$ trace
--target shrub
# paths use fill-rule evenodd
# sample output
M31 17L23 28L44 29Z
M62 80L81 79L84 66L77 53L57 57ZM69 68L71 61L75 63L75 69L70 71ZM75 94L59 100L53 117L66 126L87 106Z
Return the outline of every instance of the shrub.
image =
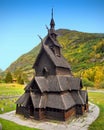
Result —
M20 84L24 84L24 81L21 75L19 75L17 79L17 82Z
M99 53L104 53L104 41L102 41L104 40L100 41L96 48L96 52Z
M5 82L8 83L12 83L12 76L10 72L8 72L5 78Z
M94 87L94 83L93 82L88 80L87 78L83 78L82 80L83 86Z
M100 84L100 88L104 88L104 82L103 80Z

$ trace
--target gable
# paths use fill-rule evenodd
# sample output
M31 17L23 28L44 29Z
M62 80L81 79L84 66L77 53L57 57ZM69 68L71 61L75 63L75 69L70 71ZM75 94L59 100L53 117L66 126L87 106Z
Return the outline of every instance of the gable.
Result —
M26 107L28 103L30 97L30 93L24 93L16 102L16 104L18 104Z
M35 63L34 66L36 73L36 75L40 76L44 76L44 70L47 70L49 75L51 75L55 74L55 67L51 59L50 58L47 54L45 50L44 51L44 47L39 54Z
M41 93L41 92L40 88L39 88L37 83L34 78L33 78L29 84L25 87L25 92L30 92L30 90L36 93Z
M56 56L48 46L44 45L44 49L47 54L50 58L53 63L56 67L61 67L70 69L70 65L69 64L66 60L62 55L58 56Z
M54 45L55 46L59 47L60 48L61 47L59 43L58 44L57 40L55 40L49 35L48 35L45 40L44 44L50 46Z
M57 40L55 40L49 35L46 39L44 43L44 45L48 46L50 50L55 54L53 55L60 56L61 55L60 50L61 46L58 44Z
M70 70L71 70L70 67L69 63L67 62L65 58L61 55L60 50L60 46L57 42L57 41L54 40L50 37L52 36L47 36L42 42L42 46L40 52L37 57L35 62L33 66L33 69L34 67L37 72L37 69L40 69L41 72L43 68L40 67L44 65L44 67L47 66L52 66L50 67L49 67L51 71L51 67L53 70L53 66L59 67L62 68L66 68ZM42 72L41 73L42 75Z

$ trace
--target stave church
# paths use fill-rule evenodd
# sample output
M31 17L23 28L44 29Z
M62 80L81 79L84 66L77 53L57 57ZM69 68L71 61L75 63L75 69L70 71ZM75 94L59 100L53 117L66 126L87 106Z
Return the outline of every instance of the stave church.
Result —
M62 46L61 48L61 46L57 40L58 35L55 30L55 22L53 18L53 12L52 10L52 15L50 23L50 29L48 29L48 33L46 37L42 40L41 41L41 48L39 53L33 65L33 70L34 68L35 72L34 76L30 82L25 88L24 90L25 90L24 94L16 101L16 114L20 114L23 115L28 118L34 118L35 120L48 119L63 121L67 120L68 119L72 116L81 115L83 115L84 112L88 111L88 94L86 90L82 90L83 87L81 79L73 76L70 65L61 53Z

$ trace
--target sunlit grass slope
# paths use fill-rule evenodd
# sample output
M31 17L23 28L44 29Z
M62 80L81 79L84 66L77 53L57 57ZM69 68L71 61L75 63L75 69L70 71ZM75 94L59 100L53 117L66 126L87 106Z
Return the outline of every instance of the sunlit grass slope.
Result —
M97 118L95 122L94 122L90 125L89 130L104 130L104 93L96 92L90 92L89 95L89 99L91 102L96 104L96 106L97 104L100 109L100 114L98 118Z

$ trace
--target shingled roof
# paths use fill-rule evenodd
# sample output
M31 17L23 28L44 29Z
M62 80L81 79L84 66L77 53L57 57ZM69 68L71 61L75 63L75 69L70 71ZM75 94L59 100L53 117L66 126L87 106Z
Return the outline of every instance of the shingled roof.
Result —
M46 53L49 57L55 66L59 67L68 68L70 69L71 68L69 64L66 60L62 55L58 56L56 56L53 52L48 46L45 45L43 46Z
M38 86L40 91L42 92L40 93L47 92L60 92L65 91L69 90L67 91L76 90L80 90L80 86L81 88L80 84L81 80L78 78L73 77L66 75L62 76L64 75L58 75L54 76L49 76L46 78L42 76L36 76L36 77L32 79L31 83L28 85L27 86L25 89L25 90L30 88L34 86L34 88L37 87ZM32 83L36 83L38 85L36 86Z
M22 104L24 102L23 106L24 105L26 104L30 96L31 97L33 104L34 108L46 108L46 107L59 109L64 110L66 110L72 107L77 104L85 104L86 100L86 95L85 91L83 91L79 92L80 88L80 82L81 82L79 78L71 77L73 76L63 75L58 75L54 76L49 76L46 78L42 76L38 76L34 77L29 85L26 86L29 86L24 89L32 89L30 88L34 86L34 88L38 86L41 93L39 94L40 93L31 92L29 96L29 94L29 93L25 93L17 102L17 104ZM25 99L25 103L24 101ZM57 93L58 92L60 93Z
M77 104L83 104L83 106L86 102L86 92L84 91L79 92L73 91L70 92L66 91L66 92L58 94L56 93L51 93L47 94L49 93L44 94L40 95L42 94L39 94L32 92L29 94L30 93L25 93L18 99L16 103L25 106L27 105L30 98L31 97L34 108L46 108L46 107L50 108L54 108L62 110L67 110L72 107L76 105ZM84 100L83 98L84 96Z
M29 90L31 88L29 87L33 87L35 84L34 85L35 82L34 77L26 86L24 89L25 90Z
M48 41L49 38L53 44L54 45L61 48L61 46L58 42L57 40L53 39L51 35L49 34L48 34L44 41L44 44L48 44L47 40ZM53 30L55 34L56 34L55 31L56 30Z
M75 106L75 102L72 96L69 92L65 92L67 93L59 94L49 94L48 97L47 103L47 107L52 108L61 109L62 110L66 110L74 106Z
M50 29L47 28L48 32L47 36L43 39L39 36L41 40L41 48L33 66L35 70L35 72L34 76L29 84L24 88L25 92L16 102L17 106L16 113L22 114L27 117L33 117L36 119L41 119L46 118L58 120L65 120L72 115L76 114L83 114L84 111L87 111L88 107L88 98L87 91L81 90L83 86L82 83L81 79L79 78L74 77L71 71L71 68L69 64L66 60L61 53L61 46L58 42L57 38L57 34L55 30L55 23L53 17L53 8L52 10L52 18L50 24ZM84 105L84 109L82 109L83 107Z
M66 110L76 105L76 104L71 94L72 93L67 92L62 94L55 94L55 93L40 95L41 94L36 94L32 92L30 95L33 103L34 108L46 108L46 107L50 108L54 108L64 110Z
M46 100L47 102L46 97L47 99L46 95L42 95L38 94L32 92L30 95L33 103L34 108L46 108Z
M35 66L38 62L40 59L40 58L43 53L44 52L45 52L55 66L60 67L71 69L70 65L69 64L66 60L62 55L58 56L56 56L53 52L49 47L49 46L46 45L46 42L48 38L50 38L54 44L55 45L61 47L58 43L58 42L54 40L51 36L47 36L42 42L42 46L40 51L33 66L34 69L35 67Z
M28 93L24 93L16 102L16 104L19 104L25 106L27 105L29 100L30 94Z
M46 78L41 76L37 76L37 78L36 76L34 80L36 81L36 82L39 88L42 93L46 91L49 91L48 83Z
M80 94L83 99L84 103L88 102L88 95L87 91L83 90L82 91L81 89Z
M77 105L84 105L85 103L85 102L82 97L82 96L79 91L72 91L71 93L73 98Z

